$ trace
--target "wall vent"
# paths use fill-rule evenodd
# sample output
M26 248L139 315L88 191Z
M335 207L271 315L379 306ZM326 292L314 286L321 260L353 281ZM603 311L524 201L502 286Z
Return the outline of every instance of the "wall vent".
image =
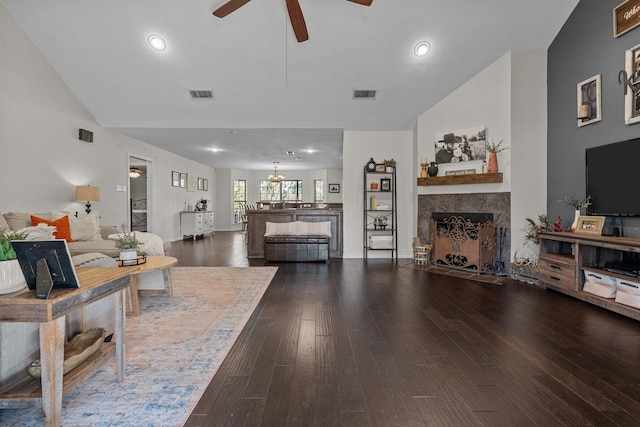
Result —
M213 99L213 95L211 90L189 90L192 99Z
M353 91L353 99L375 99L377 90L373 89L357 89Z

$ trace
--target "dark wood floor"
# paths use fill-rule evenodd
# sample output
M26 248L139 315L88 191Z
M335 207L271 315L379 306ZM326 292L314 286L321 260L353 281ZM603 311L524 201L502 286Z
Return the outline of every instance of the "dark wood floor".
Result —
M640 323L605 311L551 291L515 281L500 286L455 279L402 267L385 260L334 259L330 264L279 264L279 271L244 330L187 422L187 426L565 426L640 426ZM241 233L218 233L212 238L172 243L171 255L176 256L182 266L260 265L261 261L249 262L244 255Z

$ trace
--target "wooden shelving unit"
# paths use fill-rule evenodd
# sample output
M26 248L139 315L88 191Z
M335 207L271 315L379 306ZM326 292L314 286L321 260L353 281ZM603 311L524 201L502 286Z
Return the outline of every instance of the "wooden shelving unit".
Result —
M492 183L499 183L503 182L503 173L487 173L483 174L452 175L450 175L422 178L417 178L417 185L420 186L445 185L475 184Z
M640 240L622 237L613 237L564 232L542 233L540 247L540 274L539 281L541 285L581 300L636 320L640 320L640 309L619 303L612 299L604 298L584 291L584 268L597 273L627 280L638 282L640 278L633 278L604 270L605 264L609 261L618 261L622 259L625 253L640 253Z

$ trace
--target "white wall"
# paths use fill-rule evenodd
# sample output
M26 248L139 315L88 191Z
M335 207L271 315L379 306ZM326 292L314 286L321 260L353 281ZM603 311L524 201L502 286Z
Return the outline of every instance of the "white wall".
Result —
M434 134L477 126L486 126L488 141L505 139L503 145L511 148L498 154L499 169L504 175L503 183L489 184L418 187L418 194L450 194L498 192L511 192L511 258L525 241L525 217L536 218L539 213L544 213L546 208L546 132L547 128L546 113L546 51L525 51L508 53L464 84L436 105L418 117L417 124L416 168L421 157L426 156L435 160ZM439 165L439 175L444 175L446 170L461 169L460 164ZM481 161L472 161L464 164L465 168L474 168L480 172Z
M345 132L343 148L343 190L344 252L344 258L363 258L363 172L365 164L372 158L381 164L384 159L394 158L397 162L398 237L398 255L403 258L412 257L412 239L414 235L416 226L414 219L415 180L413 173L413 132ZM382 252L368 253L372 257L389 257L389 253Z
M512 162L511 187L511 198L512 258L518 249L524 245L526 232L526 217L537 219L538 215L546 213L547 183L547 51L538 51L512 52L512 95L511 100L512 110L512 142L511 157Z
M151 229L166 241L177 240L179 236L178 212L184 209L185 204L193 204L201 198L215 200L215 177L211 168L114 132L102 128L61 79L56 72L17 25L4 7L0 6L0 109L0 170L4 171L0 190L0 212L13 211L40 212L59 210L84 213L84 204L72 202L75 185L93 185L101 187L101 201L94 204L92 209L101 213L101 224L120 226L128 222L128 192L116 191L116 186L128 186L128 158L130 154L153 160L152 205ZM171 170L189 173L209 180L209 192L188 192L183 188L171 187ZM94 143L82 142L77 138L80 127L94 132Z

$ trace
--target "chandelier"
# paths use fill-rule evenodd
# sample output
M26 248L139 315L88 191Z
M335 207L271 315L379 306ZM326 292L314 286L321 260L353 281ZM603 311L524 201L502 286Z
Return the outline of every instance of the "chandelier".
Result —
M283 175L279 174L278 175L277 166L275 166L274 169L274 174L272 174L268 175L267 179L271 182L274 183L278 183L284 180L285 178Z
M133 167L131 167L129 173L130 178L137 178L143 173L144 173L143 171L137 168Z

